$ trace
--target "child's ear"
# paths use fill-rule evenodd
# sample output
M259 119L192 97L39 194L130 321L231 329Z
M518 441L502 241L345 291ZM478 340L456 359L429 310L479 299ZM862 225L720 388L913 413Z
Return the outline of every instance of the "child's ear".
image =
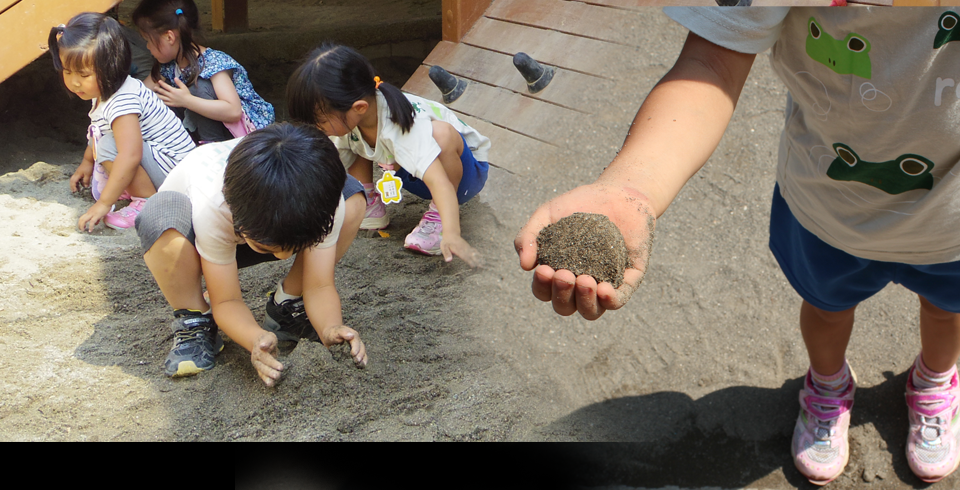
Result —
M365 114L365 113L369 107L369 103L364 100L359 100L354 102L351 108L356 111L361 115Z
M172 45L177 44L178 40L176 31L171 30L167 30L160 36L167 44Z

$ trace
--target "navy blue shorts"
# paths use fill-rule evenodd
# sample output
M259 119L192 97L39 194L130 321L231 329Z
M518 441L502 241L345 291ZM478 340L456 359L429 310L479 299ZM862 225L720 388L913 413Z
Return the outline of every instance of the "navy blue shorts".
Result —
M467 202L480 192L484 186L488 175L489 163L477 161L464 138L464 149L461 156L461 160L463 167L463 174L457 191L458 203L462 204ZM398 169L394 175L403 182L403 188L421 198L428 200L432 199L432 195L424 182L418 179L402 168Z
M833 312L846 310L855 306L878 292L891 282L900 284L924 298L937 307L949 312L960 313L960 261L928 265L916 265L877 261L856 257L827 244L808 231L797 221L780 193L779 186L775 186L771 212L770 235L770 248L789 282L802 298L819 309Z

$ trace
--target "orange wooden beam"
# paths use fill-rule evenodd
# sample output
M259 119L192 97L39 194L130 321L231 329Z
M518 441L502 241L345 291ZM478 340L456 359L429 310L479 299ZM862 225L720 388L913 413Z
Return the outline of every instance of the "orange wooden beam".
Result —
M457 43L462 39L473 25L483 14L493 1L491 0L442 0L443 21L442 28L442 40Z
M247 0L211 0L212 20L212 28L214 31L229 32L237 32L247 30L249 26L248 15L248 7Z

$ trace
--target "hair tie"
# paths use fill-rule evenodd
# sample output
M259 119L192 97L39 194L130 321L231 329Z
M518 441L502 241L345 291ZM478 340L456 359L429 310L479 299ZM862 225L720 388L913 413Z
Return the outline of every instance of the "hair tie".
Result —
M378 75L374 77L375 85L375 89L379 89L379 86L383 83Z
M176 8L175 14L178 15L178 16L183 14L183 10L179 8L177 10Z

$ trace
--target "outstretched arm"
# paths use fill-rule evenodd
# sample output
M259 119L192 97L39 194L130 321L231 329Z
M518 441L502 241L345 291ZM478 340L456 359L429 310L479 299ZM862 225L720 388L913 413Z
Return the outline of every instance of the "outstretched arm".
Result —
M240 287L237 263L225 265L212 263L201 257L201 268L208 289L213 316L218 326L225 334L251 353L251 361L263 382L268 386L272 386L280 379L283 366L276 358L278 341L275 334L261 328L244 302Z
M632 265L625 273L624 284L615 290L608 282L599 284L590 276L575 276L567 270L556 271L545 265L538 266L533 279L533 294L542 301L552 301L555 311L564 316L579 312L585 319L597 319L608 309L618 309L625 304L639 284L646 270L656 218L664 212L683 186L703 165L716 148L730 120L756 55L730 51L690 33L674 66L657 84L641 105L620 152L594 183L576 188L542 205L532 216L514 241L523 270L533 270L536 265L536 236L543 227L577 211L606 214L620 229L631 254Z

